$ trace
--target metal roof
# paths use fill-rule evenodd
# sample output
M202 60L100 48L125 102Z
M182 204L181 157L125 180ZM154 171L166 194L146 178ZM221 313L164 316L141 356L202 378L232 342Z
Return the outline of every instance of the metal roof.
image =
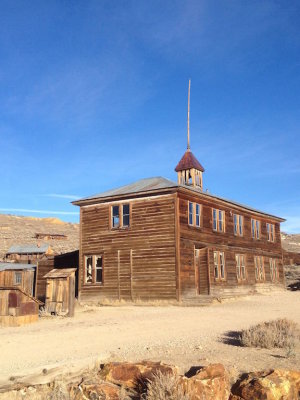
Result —
M196 158L192 152L188 149L184 154L183 156L177 165L175 169L176 173L177 172L189 169L194 168L203 172L205 171L204 168Z
M11 270L34 270L35 267L36 269L36 265L30 264L13 263L5 262L0 262L0 271Z
M19 254L44 253L49 249L50 245L46 243L43 243L39 245L25 244L27 245L15 245L11 246L7 252L7 254L15 254L15 253Z
M136 194L144 192L152 192L158 191L162 189L182 188L196 193L204 197L215 199L225 202L234 206L240 207L256 213L262 214L279 220L281 221L285 221L285 219L276 216L253 208L243 204L214 195L203 191L199 188L187 185L178 184L166 178L162 177L155 177L153 178L149 178L143 179L131 184L123 186L119 188L111 190L92 196L83 198L72 202L72 204L77 205L83 205L86 201L86 203L91 204L99 200L103 200L107 198L120 196L125 195Z
M142 192L162 189L174 187L178 186L176 183L168 179L161 177L155 177L149 178L142 179L128 185L127 185L91 196L80 199L71 203L75 204L82 201L89 200L98 199L115 196L120 196L120 195L137 193Z

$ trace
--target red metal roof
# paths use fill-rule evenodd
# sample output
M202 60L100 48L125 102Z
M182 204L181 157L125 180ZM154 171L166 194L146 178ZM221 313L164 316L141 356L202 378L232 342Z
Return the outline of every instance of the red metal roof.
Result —
M187 150L184 154L183 156L176 167L175 170L177 172L184 170L191 169L189 168L194 168L203 172L205 171L203 167L190 150Z

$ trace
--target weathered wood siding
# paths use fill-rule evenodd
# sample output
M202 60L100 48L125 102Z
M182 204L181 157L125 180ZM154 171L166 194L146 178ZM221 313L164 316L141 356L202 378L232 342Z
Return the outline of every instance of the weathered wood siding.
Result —
M126 229L110 229L110 210L112 204L118 204L118 202L113 202L81 207L80 258L79 289L81 300L98 300L102 298L115 299L119 298L128 300L133 299L176 299L175 248L175 195L170 194L159 196L127 200L122 203L130 203L131 210L130 215L130 227ZM103 255L103 284L84 284L84 278L84 255Z
M19 287L27 293L31 295L35 294L34 293L34 278L35 272L32 270L6 270L4 271L0 271L0 287ZM15 272L23 274L22 275L22 280L20 284L16 284L15 281Z
M208 247L208 256L210 272L209 277L211 294L216 295L222 293L243 293L247 290L252 290L256 287L265 283L271 283L268 257L276 258L280 272L280 284L284 283L284 278L282 262L282 253L280 231L280 226L279 222L269 217L261 215L255 215L249 211L233 205L229 205L217 199L208 199L203 196L183 193L179 192L178 197L179 204L180 238L180 279L181 295L187 297L193 297L197 295L197 271L195 271L194 249ZM225 281L219 282L214 279L213 250L224 251L225 255L226 273L226 277ZM188 221L188 201L196 202L202 205L201 226L200 228L189 226ZM240 284L237 279L236 270L235 254L245 254L246 258L247 280ZM213 225L212 208L216 208L225 211L225 232L217 232L213 231ZM257 283L255 280L254 255L263 255L266 275L264 283ZM242 237L234 235L234 229L233 214L235 213L244 216L244 233ZM253 240L251 234L251 217L261 221L261 236L260 240ZM275 242L273 243L267 241L266 221L275 225Z

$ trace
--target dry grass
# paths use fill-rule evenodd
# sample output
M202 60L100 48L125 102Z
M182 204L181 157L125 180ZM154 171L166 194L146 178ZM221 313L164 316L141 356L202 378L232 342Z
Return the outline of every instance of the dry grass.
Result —
M273 321L265 322L259 324L242 331L239 339L242 346L249 347L255 347L271 349L272 348L282 348L286 349L289 353L293 353L293 348L299 343L300 337L300 333L299 326L294 322L290 320L286 319L278 319Z
M96 307L110 306L114 307L127 306L133 306L131 305L138 306L170 306L175 305L173 306L178 306L179 303L175 300L143 300L139 298L136 298L132 301L121 299L122 300L114 299L103 298L96 303L90 303L86 302L79 305L80 306L82 306L86 308L87 306Z
M155 374L154 374L152 379L148 381L147 386L147 390L143 397L144 400L191 400L191 395L184 392L182 385L180 385L180 379L178 375L170 374L164 374L159 371Z

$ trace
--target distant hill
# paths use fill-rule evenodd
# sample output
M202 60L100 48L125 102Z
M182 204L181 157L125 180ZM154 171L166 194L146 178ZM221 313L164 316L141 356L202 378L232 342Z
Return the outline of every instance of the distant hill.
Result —
M79 248L79 224L69 223L64 222L57 218L45 218L27 217L11 215L0 214L0 258L1 260L11 245L18 244L36 244L46 242L50 244L50 245L56 253L62 253L72 251ZM39 233L66 235L66 238L61 240L53 239L46 240L42 239L36 239L35 236L38 232Z
M282 232L281 234L282 244L283 249L287 251L295 252L300 253L300 234L287 234Z
M36 233L58 234L67 236L67 239L58 240L54 239L46 240L51 246L56 253L62 253L75 250L79 248L79 224L64 222L57 218L42 218L18 216L12 215L0 214L0 258L2 258L12 244L37 244L45 240L35 238ZM286 250L300 253L300 234L290 234L282 233L282 247Z

